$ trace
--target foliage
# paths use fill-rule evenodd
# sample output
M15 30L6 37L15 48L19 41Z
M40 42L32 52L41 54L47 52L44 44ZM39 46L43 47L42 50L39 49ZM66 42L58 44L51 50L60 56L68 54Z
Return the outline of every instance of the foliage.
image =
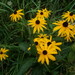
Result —
M7 59L0 62L0 75L75 75L75 40L71 41L73 42L68 42L63 39L64 38L56 37L57 34L54 32L52 32L54 26L51 24L55 21L61 18L62 13L66 11L71 11L75 12L75 0L34 0L9 0L0 0L0 48L4 48L9 49L9 52L7 54L10 56ZM27 50L30 45L34 44L33 41L34 38L37 37L37 34L33 34L32 32L32 28L27 25L29 20L32 18L34 18L38 9L42 9L43 8L47 8L48 10L52 10L52 12L51 16L47 19L48 26L47 27L48 29L43 32L49 35L51 34L53 35L53 39L59 42L61 42L63 43L61 47L61 50L63 50L56 55L55 55L57 60L53 62L51 61L50 60L50 65L42 64L37 62L37 54L35 50L36 49L35 46L32 46L30 51ZM22 21L16 22L12 22L9 17L12 12L13 12L15 8L18 9L24 9L23 13L25 14L21 20Z

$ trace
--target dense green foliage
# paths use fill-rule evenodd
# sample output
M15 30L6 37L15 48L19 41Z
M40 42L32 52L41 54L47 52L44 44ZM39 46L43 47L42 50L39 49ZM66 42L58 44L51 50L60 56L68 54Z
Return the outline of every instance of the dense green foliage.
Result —
M75 75L75 40L71 41L73 42L68 42L62 38L58 37L56 37L57 34L52 32L53 27L51 23L56 21L60 19L63 12L68 11L73 11L75 14L75 0L0 0L0 48L4 48L9 49L9 52L7 54L10 56L6 60L0 61L0 75ZM31 43L32 45L33 43L33 39L38 35L32 33L32 28L31 28L28 26L27 25L28 22L27 21L31 19L33 17L35 17L35 15L38 9L42 9L43 8L47 8L48 10L52 10L52 14L51 15L47 20L48 26L47 25L48 30L45 30L44 34L45 33L49 35L51 34L53 35L53 39L57 41L57 42L61 42L63 43L61 47L62 51L57 54L59 55L55 55L57 60L54 62L50 61L50 65L48 66L45 64L41 65L43 64L37 62L36 51L34 45L29 52L28 50L27 50ZM13 14L13 10L16 9L24 9L24 11L23 11L25 14L21 20L22 21L16 22L12 22L9 17L12 12ZM7 3L10 1L13 3L11 5Z

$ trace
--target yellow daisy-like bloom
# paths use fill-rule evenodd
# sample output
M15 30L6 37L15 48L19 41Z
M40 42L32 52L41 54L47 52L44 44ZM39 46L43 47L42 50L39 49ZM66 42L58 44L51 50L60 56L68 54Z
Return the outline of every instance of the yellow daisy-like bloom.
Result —
M40 48L41 45L44 46L46 42L45 41L49 40L45 38L35 38L34 41L36 48L36 49Z
M47 42L44 42L49 40L46 38L50 37L46 35L48 34L41 34L39 35L38 36L38 37L42 46L43 45Z
M44 38L36 38L35 37L34 42L36 46L36 48L39 48L41 45L45 47L44 45L50 46L48 47L50 48L54 48L56 50L62 51L61 50L58 46L59 46L63 43L59 42L57 43L56 41L52 41L52 36L50 36L50 39Z
M2 62L2 59L5 59L9 56L5 53L7 52L10 51L4 48L1 48L0 51L0 59Z
M38 17L35 18L28 21L30 23L27 25L30 25L34 28L33 31L34 34L37 30L39 34L40 30L44 31L43 30L44 27L46 29L45 25L47 24L45 20L42 18L36 18Z
M59 46L63 43L60 42L56 43L56 41L52 41L52 36L50 36L50 39L44 42L48 45L46 46L49 46L49 48L55 48L55 50L57 50L61 51L61 49L57 46Z
M15 22L14 21L16 22L21 19L24 14L23 12L22 14L23 9L19 9L21 10L15 10L14 13L13 13L10 15L11 21Z
M62 18L65 18L68 22L71 21L73 23L75 20L75 14L74 14L71 12L68 11L62 15Z
M43 44L42 40L40 38L36 38L35 37L34 42L36 46L36 48L40 48L40 45Z
M51 11L49 11L45 8L46 9L38 10L38 11L36 16L39 17L44 18L48 18L51 13Z
M58 36L64 37L65 36L74 38L75 33L73 31L74 26L67 22L68 21L63 20L61 21L57 21L56 23L52 23L56 25L56 27L54 27L53 31L60 30L58 32Z
M41 34L37 36L40 38L48 38L47 34Z
M74 36L71 35L67 36L65 35L67 34L64 35L66 40L68 41L72 41L72 39L75 39L75 24L74 27L72 30L72 31L74 34Z
M47 65L49 65L49 59L52 59L50 60L55 61L57 59L51 54L57 54L57 51L55 49L51 48L48 48L50 47L46 45L42 46L42 44L40 48L37 49L39 50L37 50L39 55L40 55L38 59L38 62L41 62L43 65L46 61ZM45 46L45 47L44 48L44 46Z
M38 46L40 42L39 38L35 38L34 41L35 45Z

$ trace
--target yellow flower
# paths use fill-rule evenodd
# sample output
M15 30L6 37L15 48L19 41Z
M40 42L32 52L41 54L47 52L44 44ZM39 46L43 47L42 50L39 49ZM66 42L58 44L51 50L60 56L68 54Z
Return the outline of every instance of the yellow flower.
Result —
M38 38L39 42L40 40L41 45L43 45L43 47L48 39L46 38L48 38L47 34L42 34L38 35L39 40Z
M32 47L28 47L28 52L31 48Z
M41 45L45 47L44 45L50 46L48 47L50 48L54 48L56 50L62 51L61 50L58 46L62 44L61 42L52 41L52 36L50 36L50 39L44 38L36 38L35 37L34 42L36 46L36 48L40 48Z
M44 42L48 45L46 46L49 46L49 48L54 48L56 50L62 51L61 50L58 46L62 44L61 42L56 43L56 41L52 41L52 36L50 34L50 39L49 39L46 41Z
M72 39L75 39L75 36L70 35L68 36L65 35L67 34L64 35L65 39L69 42L70 41L72 41ZM73 25L74 27L72 30L72 31L74 34L75 35L75 25Z
M37 36L40 38L48 38L47 34L41 34Z
M7 55L6 52L10 51L4 48L1 48L0 51L0 59L2 62L2 59L7 59L5 58L9 56Z
M62 18L67 18L65 19L69 22L70 21L73 23L75 20L75 14L71 12L68 11L62 15Z
M39 48L41 46L39 45L43 43L40 38L35 38L34 41L36 48Z
M44 18L48 18L51 13L51 11L49 11L45 8L46 9L38 10L38 11L36 16L39 17Z
M34 41L36 48L36 49L40 48L41 44L43 47L45 45L45 41L47 41L47 39L45 38L35 38Z
M56 27L54 27L53 31L60 30L58 32L58 36L64 37L65 36L69 37L70 39L70 37L74 38L75 33L73 31L74 26L67 22L68 21L63 20L61 21L57 21L56 23L52 23L56 25Z
M51 48L48 48L50 47L46 45L42 46L42 44L39 49L38 47L38 51L37 49L39 55L38 62L41 62L43 65L46 61L47 65L49 65L49 59L52 59L50 60L55 61L57 59L51 54L57 54L57 51L55 49Z
M27 25L30 25L34 28L33 31L34 34L37 30L39 34L40 30L44 31L43 30L44 27L46 29L45 25L47 24L45 20L43 18L39 18L35 17L35 18L28 21L30 23Z
M21 10L15 10L14 13L13 13L10 15L11 21L15 21L16 22L21 19L24 14L25 13L20 12L24 10L23 9L19 9Z

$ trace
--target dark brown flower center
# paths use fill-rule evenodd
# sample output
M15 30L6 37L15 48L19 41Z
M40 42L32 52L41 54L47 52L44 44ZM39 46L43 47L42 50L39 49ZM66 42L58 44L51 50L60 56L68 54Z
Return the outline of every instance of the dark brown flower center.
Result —
M3 54L2 50L0 53L1 54Z
M45 38L43 36L40 38Z
M35 45L38 45L38 42L35 42Z
M47 45L48 46L52 43L50 42L48 42Z
M36 20L36 24L40 24L40 21L38 20Z
M15 9L14 14L17 14L17 11Z
M43 12L39 13L42 15L43 15Z
M43 54L46 55L47 53L46 49L45 51L44 49Z
M63 25L64 27L68 27L68 22L64 22Z
M70 16L73 16L73 13L71 11Z

